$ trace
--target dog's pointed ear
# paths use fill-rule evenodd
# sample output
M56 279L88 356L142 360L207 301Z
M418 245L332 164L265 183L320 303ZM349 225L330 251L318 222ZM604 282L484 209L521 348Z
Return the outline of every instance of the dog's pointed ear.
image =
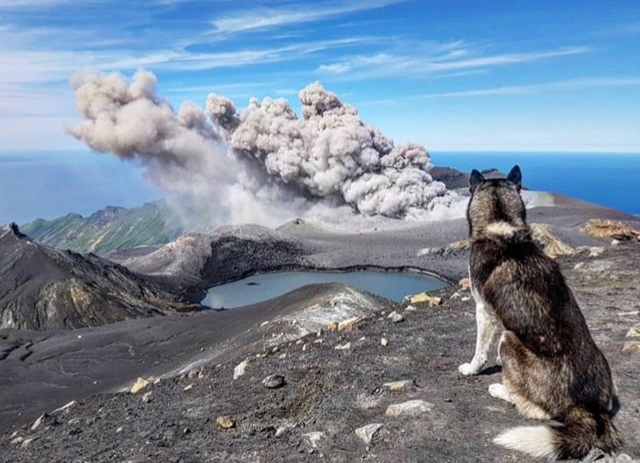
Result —
M511 170L507 176L507 180L515 185L518 191L520 191L522 183L522 176L521 171L518 165L515 165Z
M485 180L484 176L478 171L479 170L473 169L470 175L469 186L470 192L473 193L479 184Z

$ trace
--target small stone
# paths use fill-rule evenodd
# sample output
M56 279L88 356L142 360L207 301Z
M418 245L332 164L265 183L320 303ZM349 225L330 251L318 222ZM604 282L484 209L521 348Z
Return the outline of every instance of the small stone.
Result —
M351 317L351 318L341 321L338 325L338 331L352 331L355 326L355 324L361 319L358 317Z
M274 389L282 387L286 384L285 377L279 374L275 374L268 376L262 380L262 384L269 389Z
M362 427L355 430L356 435L368 445L371 441L375 433L377 433L384 425L380 423L373 423L375 424L370 424Z
M51 414L56 414L65 412L72 408L72 407L76 405L76 401L74 400L70 402L69 402L61 407L58 408L52 411Z
M302 350L304 353L307 349L307 344L305 344L307 343L303 344L302 349Z
M229 429L234 427L235 426L235 422L233 420L230 416L220 416L216 418L216 423L220 428L225 429Z
M39 416L32 426L31 429L33 431L39 428L42 424L49 416L48 414L44 413L43 414Z
M193 388L193 384L190 384L186 386L183 389L183 391L188 391L192 389Z
M324 339L317 339L313 341L313 344L320 344L324 343Z
M234 368L233 379L235 380L242 376L246 373L246 368L248 364L248 359L245 359Z
M116 433L120 433L123 432L123 427L121 426L116 429Z
M469 301L471 298L467 296L466 297L462 297L461 300L462 301L467 302L465 301Z
M611 246L617 246L621 244L621 241L617 239L613 239L611 242Z
M30 444L32 442L36 439L34 438L25 438L21 443L21 447L23 448L27 448Z
M24 440L25 439L21 436L18 436L14 438L9 442L12 444L19 444L23 442Z
M430 296L427 292L423 292L409 297L407 299L411 304L422 303L426 303L430 307L434 307L440 305L442 301L442 297Z
M575 264L573 268L574 270L578 270L584 267L585 265L585 263L583 262L579 262Z
M589 257L593 258L596 257L598 257L606 250L602 247L590 247L588 248L589 252Z
M402 403L389 405L385 413L387 416L395 418L397 417L406 416L411 417L419 415L425 412L430 411L433 406L432 404L422 400L412 400Z
M388 382L383 384L383 388L393 392L405 392L413 388L415 384L413 380L399 380L401 381Z
M153 393L154 392L150 391L142 395L142 400L144 403L148 403L152 401L153 399Z
M337 323L334 321L331 322L327 324L327 329L330 331L336 331L338 328L338 323Z
M160 384L161 381L160 378L156 378L153 382L153 383L151 384L156 385Z
M384 337L382 337L380 341L382 346L385 347L388 345L388 339Z
M280 426L282 427L278 427L276 431L275 436L277 438L281 437L287 433L289 429L289 427L285 426Z
M346 343L341 345L336 345L334 349L337 350L347 350L351 348L351 343L349 342Z
M195 369L190 370L187 376L188 380L189 379L203 378L203 373L201 369L199 369L195 368Z
M470 287L470 279L467 277L466 277L459 280L458 285L459 286L461 290L468 290Z
M303 439L313 448L317 448L320 440L324 438L324 433L322 432L311 432L302 435Z
M629 352L640 351L640 341L629 341L625 343L623 347L622 352Z
M408 305L405 309L405 311L410 311L408 312L416 311L417 309L416 307L412 305Z
M302 339L298 339L295 344L297 345L301 345L303 344L303 340Z
M394 311L390 313L387 318L392 320L394 323L398 323L404 321L404 317L399 313L395 311Z
M626 335L626 337L640 337L640 325L633 326L635 327L630 328Z
M136 394L144 389L151 384L150 383L149 381L143 378L139 377L135 383L133 384L129 393Z
M279 359L283 359L287 358L287 353L283 353L278 356Z

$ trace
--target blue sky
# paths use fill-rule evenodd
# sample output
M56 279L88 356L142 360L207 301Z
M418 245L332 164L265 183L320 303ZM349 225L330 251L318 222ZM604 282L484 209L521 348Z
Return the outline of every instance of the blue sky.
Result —
M418 141L431 150L520 150L640 152L640 3L636 1L567 0L491 1L415 0L323 1L165 0L133 1L1 0L0 13L0 151L84 148L63 130L64 125L78 119L68 79L85 66L130 75L140 66L152 71L159 77L159 92L177 106L186 98L202 105L210 91L227 96L244 108L250 96L295 99L298 89L317 80L358 108L364 118L398 141Z

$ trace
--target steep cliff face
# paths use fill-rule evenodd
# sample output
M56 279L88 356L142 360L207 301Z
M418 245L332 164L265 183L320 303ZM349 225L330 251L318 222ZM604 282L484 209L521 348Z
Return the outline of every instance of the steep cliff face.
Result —
M165 289L158 284L121 266L91 254L83 255L68 251L59 251L36 242L22 233L15 224L0 227L0 328L51 330L96 326L128 319L195 309L200 307L181 301L174 291Z

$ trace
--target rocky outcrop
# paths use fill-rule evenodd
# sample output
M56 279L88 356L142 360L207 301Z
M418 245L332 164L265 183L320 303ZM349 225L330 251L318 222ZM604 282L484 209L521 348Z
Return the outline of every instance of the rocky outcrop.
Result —
M189 233L147 255L123 259L122 263L133 270L147 274L188 276L201 280L205 286L237 278L247 274L295 265L303 261L305 255L313 252L315 246L281 232L257 225L232 226L220 226L211 233Z
M22 233L15 223L0 227L0 328L40 330L53 330L96 326L128 319L200 309L198 305L182 302L176 292L171 292L143 276L132 272L124 267L91 254L83 255L68 251L60 251L38 243Z
M584 233L594 237L620 241L627 241L631 240L640 241L640 228L635 228L628 223L614 220L595 219L591 219L581 227L581 231Z

